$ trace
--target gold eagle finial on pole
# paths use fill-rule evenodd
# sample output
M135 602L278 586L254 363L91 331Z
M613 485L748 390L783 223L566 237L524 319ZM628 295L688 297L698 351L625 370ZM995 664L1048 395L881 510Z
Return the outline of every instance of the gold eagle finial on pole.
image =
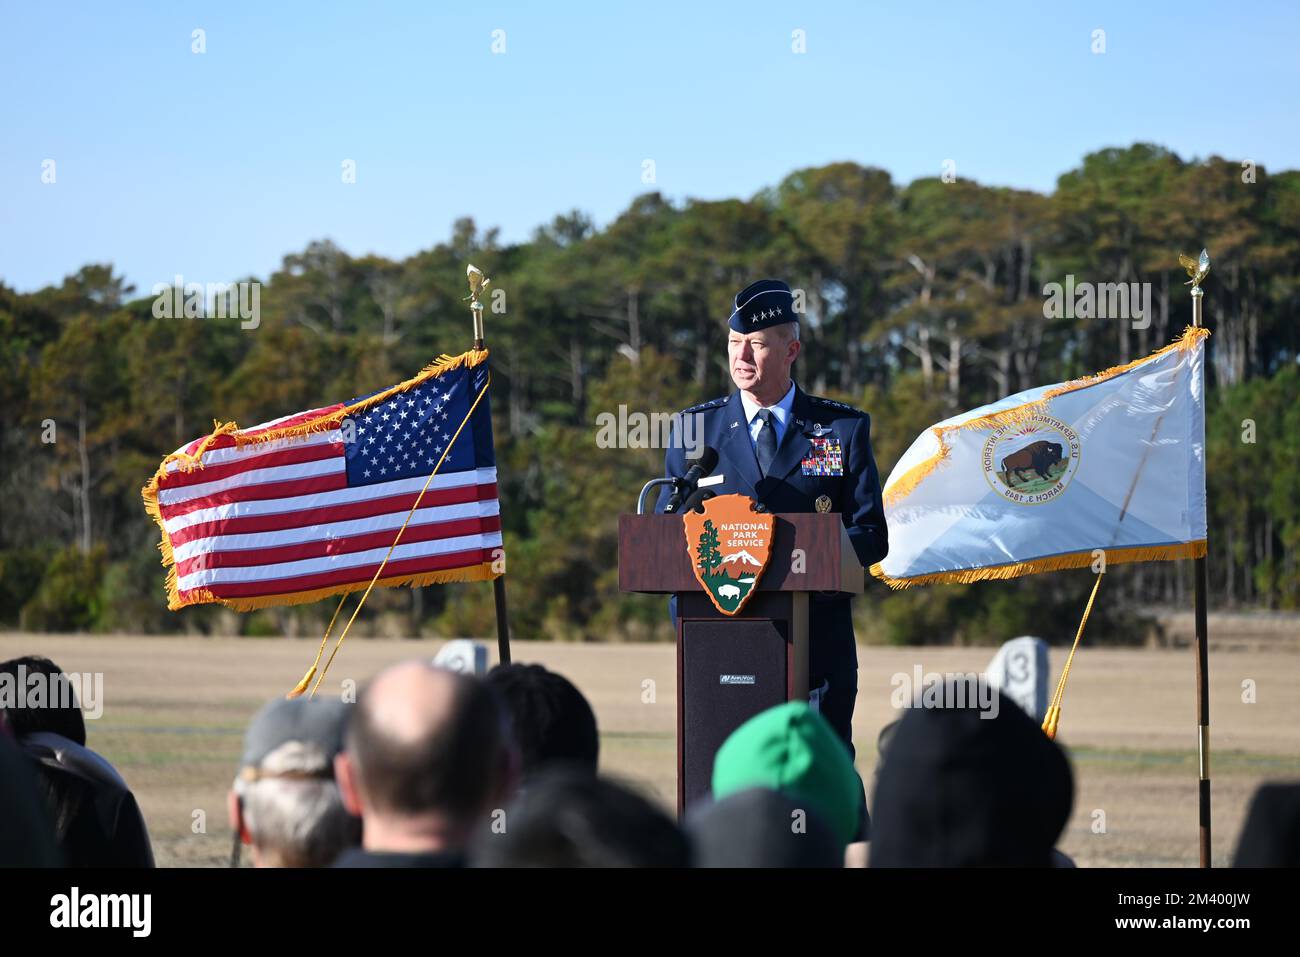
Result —
M1203 248L1198 260L1184 254L1179 254L1178 259L1180 264L1186 271L1190 278L1187 284L1193 286L1194 291L1198 290L1201 282L1209 272L1211 265L1208 250Z
M483 349L484 336L483 313L483 306L479 298L491 280L479 269L471 263L467 267L467 278L470 289L470 295L465 297L471 304L475 344L474 349Z

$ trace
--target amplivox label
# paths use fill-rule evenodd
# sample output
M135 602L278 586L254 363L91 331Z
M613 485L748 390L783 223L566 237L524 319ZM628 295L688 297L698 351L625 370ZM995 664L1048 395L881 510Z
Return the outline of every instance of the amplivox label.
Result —
M720 674L720 684L725 685L755 685L755 675Z

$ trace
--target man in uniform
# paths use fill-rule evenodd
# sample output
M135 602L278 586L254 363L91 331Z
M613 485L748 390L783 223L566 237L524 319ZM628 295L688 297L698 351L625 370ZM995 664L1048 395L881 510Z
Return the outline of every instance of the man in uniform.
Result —
M725 479L710 488L718 494L741 493L751 497L772 512L835 512L841 515L857 556L864 568L885 558L889 548L878 473L870 443L870 416L838 402L806 394L791 378L792 367L800 352L799 324L790 287L780 280L763 279L749 285L735 296L728 337L729 368L737 392L684 410L682 416L698 416L693 424L698 445L716 448L719 458L714 474ZM851 721L857 690L857 659L849 593L814 593L809 604L809 698L853 753ZM666 477L683 477L690 465L680 440L674 440L666 454ZM657 510L662 511L669 496L663 493Z

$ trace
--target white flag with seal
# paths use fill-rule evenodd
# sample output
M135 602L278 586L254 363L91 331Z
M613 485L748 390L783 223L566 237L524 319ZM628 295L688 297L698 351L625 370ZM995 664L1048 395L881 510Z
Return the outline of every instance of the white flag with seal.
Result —
M1101 549L1110 563L1202 557L1206 549L1204 385L1204 327L1188 327L1179 339L1147 357L1085 378L1028 390L941 422L927 429L898 461L882 491L891 544L886 558L870 570L895 589L921 584L1012 578L1044 571L1090 566Z

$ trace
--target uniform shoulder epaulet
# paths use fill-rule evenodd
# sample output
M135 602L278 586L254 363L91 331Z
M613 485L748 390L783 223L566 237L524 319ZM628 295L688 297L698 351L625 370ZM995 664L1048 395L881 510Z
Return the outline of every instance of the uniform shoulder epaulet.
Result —
M726 396L707 401L683 410L680 414L690 414L704 411L720 407L726 404L729 398Z
M810 401L818 405L835 409L854 415L861 416L867 414L859 409L841 402L818 396L809 396Z

